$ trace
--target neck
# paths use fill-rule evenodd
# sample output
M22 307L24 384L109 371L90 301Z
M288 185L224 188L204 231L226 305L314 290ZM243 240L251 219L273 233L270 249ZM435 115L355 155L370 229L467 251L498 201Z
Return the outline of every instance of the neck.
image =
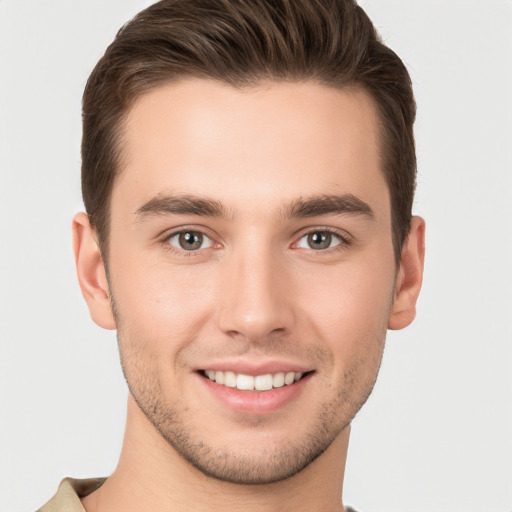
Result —
M183 459L160 435L130 397L127 423L121 456L116 470L97 491L81 500L87 512L128 512L144 510L158 510L188 512L217 512L240 509L249 512L281 512L286 509L298 512L320 511L325 512L343 512L342 499L342 490L350 427L345 428L325 452L302 471L290 478L273 484L244 485L228 483L206 476Z

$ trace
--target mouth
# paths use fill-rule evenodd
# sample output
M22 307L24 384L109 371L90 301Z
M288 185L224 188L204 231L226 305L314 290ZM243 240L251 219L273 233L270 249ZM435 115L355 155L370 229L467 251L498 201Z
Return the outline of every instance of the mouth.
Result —
M268 373L254 376L241 373L236 373L232 371L206 370L201 370L199 373L204 377L222 386L230 388L235 388L242 391L253 391L262 392L291 385L301 380L312 372L286 372Z
M201 388L208 391L205 407L209 404L209 396L214 397L214 406L217 413L219 404L232 412L242 416L265 415L285 410L303 395L309 387L316 370L302 366L275 361L268 361L262 364L250 363L237 361L236 363L230 362L226 364L218 363L211 367L198 368L195 373L205 385Z

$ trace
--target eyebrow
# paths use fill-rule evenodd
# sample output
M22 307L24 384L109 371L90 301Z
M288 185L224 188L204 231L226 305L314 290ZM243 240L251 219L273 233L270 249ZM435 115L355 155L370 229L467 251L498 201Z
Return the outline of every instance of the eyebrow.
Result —
M322 195L305 198L301 198L291 203L285 211L285 216L293 218L305 218L326 215L338 215L342 214L359 215L367 217L370 219L374 219L374 213L371 207L365 202L354 195L349 193L340 195Z
M135 214L142 220L146 217L170 214L185 215L193 215L211 217L227 217L227 212L224 206L218 201L208 198L204 198L197 196L186 195L182 196L158 196L150 200L136 210Z
M345 214L366 216L370 219L374 219L374 212L368 204L352 194L343 194L341 195L322 195L300 198L292 202L282 210L282 217L287 218L305 218L326 215L340 215ZM147 217L171 214L178 215L192 215L208 217L228 218L228 211L221 202L213 199L192 195L184 195L180 196L158 196L153 198L136 210L135 215L142 221Z

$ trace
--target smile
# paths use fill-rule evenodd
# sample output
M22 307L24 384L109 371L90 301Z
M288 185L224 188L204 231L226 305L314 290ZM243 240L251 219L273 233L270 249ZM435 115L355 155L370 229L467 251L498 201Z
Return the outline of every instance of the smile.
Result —
M226 387L235 388L239 390L254 391L268 391L272 389L290 385L300 380L304 374L300 372L279 372L272 374L266 374L254 376L228 371L205 370L203 373L208 379Z

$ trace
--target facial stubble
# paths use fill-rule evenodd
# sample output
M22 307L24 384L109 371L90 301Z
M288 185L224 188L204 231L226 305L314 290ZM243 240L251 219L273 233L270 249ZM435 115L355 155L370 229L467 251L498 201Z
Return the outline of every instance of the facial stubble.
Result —
M144 341L138 339L127 329L123 329L123 323L112 299L118 330L118 341L123 372L131 394L140 409L152 425L173 450L204 475L221 481L246 485L271 484L294 476L322 455L349 424L370 395L376 380L384 346L385 330L369 342L375 344L372 357L359 359L342 376L332 397L316 405L312 422L300 437L291 441L287 438L267 447L260 445L255 448L249 442L247 446L215 447L186 420L191 411L187 404L180 403L178 399L168 399L157 377L158 360L152 361L146 350ZM333 365L332 356L323 346L308 348L308 353L316 353L318 365L315 378L322 378L322 370ZM267 423L264 418L252 418L252 430L260 432L265 429ZM326 383L325 389L330 389L332 384ZM284 341L283 346L290 346Z

